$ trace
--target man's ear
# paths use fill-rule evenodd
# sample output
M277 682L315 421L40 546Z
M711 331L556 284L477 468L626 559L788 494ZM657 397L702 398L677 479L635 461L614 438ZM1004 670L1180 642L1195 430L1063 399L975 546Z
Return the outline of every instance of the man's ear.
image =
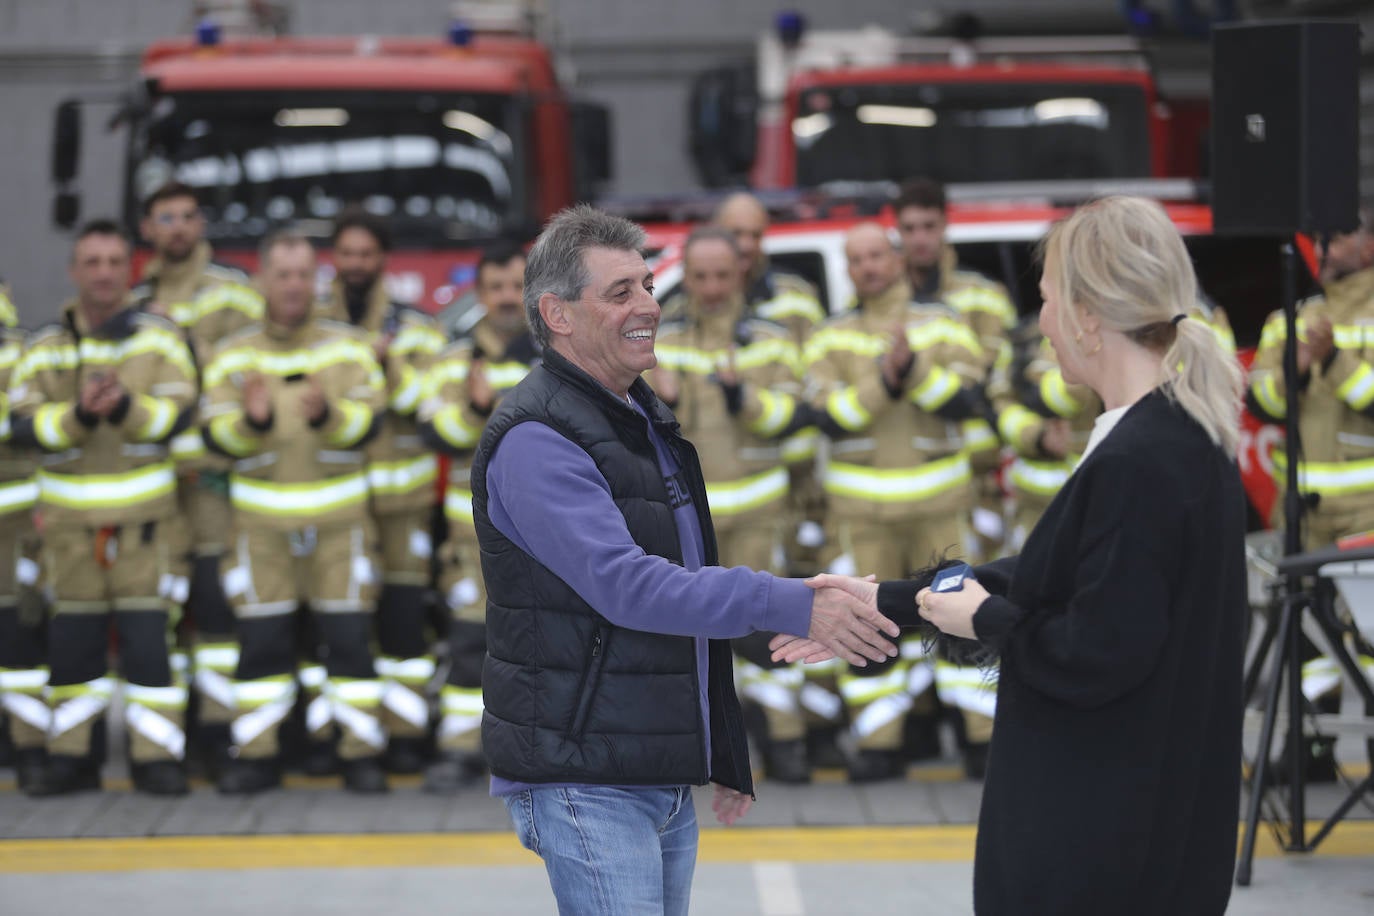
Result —
M572 333L570 307L568 303L551 293L545 293L539 298L538 307L541 317L551 333L556 336L568 336Z

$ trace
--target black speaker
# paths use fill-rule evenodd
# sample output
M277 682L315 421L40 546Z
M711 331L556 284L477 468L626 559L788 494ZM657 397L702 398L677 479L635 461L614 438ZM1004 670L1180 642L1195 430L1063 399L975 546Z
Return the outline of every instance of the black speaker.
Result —
M1220 25L1213 29L1212 175L1214 227L1218 233L1275 234L1342 232L1357 226L1358 166L1359 26L1353 21L1322 21L1277 21L1258 24Z

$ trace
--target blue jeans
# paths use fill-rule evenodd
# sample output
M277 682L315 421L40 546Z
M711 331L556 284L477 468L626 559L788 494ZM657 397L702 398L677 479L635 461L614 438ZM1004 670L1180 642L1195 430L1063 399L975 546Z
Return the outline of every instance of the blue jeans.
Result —
M526 789L503 798L522 844L543 858L561 916L664 914L668 916L687 916L698 842L698 827L690 787L660 788L629 788L581 786Z

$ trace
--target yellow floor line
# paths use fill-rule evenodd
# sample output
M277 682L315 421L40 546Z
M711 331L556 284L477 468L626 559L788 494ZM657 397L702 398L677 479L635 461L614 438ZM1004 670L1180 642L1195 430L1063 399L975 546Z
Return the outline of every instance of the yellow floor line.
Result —
M25 840L0 840L0 873L20 874L147 871L489 866L536 865L538 860L520 847L511 832L448 834L310 835L279 836ZM767 828L704 829L701 834L700 861L710 863L781 861L802 863L917 862L970 862L973 856L975 829L972 825L923 827ZM1374 857L1374 822L1348 821L1339 825L1318 850L1319 856ZM1281 854L1267 829L1258 837L1257 856L1272 857Z

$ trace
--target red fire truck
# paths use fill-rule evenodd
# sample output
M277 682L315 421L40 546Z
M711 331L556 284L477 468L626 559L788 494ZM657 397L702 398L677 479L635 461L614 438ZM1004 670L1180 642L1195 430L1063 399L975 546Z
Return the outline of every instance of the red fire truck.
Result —
M158 41L145 49L137 82L122 102L117 122L127 134L122 200L123 218L134 229L143 197L171 178L200 190L209 236L219 258L251 268L257 242L272 228L288 224L327 239L333 217L354 203L389 218L396 242L389 280L395 298L435 309L444 307L470 284L476 247L496 237L530 238L554 211L584 197L609 174L608 118L602 107L571 101L560 84L549 48L533 37L519 8L503 21L488 15L484 25L455 20L444 38L229 36L211 20L202 21L194 37ZM60 224L74 222L78 207L74 189L81 120L78 101L68 101L57 110L53 174L60 188L55 214Z
M1207 105L1195 100L1174 108L1162 101L1146 54L1136 38L1122 37L909 38L875 26L854 30L808 30L799 15L779 14L777 31L760 36L752 65L711 70L698 78L691 101L692 149L700 177L708 187L747 183L758 189L813 187L842 182L897 182L917 174L951 182L1072 180L1196 176L1202 172Z

